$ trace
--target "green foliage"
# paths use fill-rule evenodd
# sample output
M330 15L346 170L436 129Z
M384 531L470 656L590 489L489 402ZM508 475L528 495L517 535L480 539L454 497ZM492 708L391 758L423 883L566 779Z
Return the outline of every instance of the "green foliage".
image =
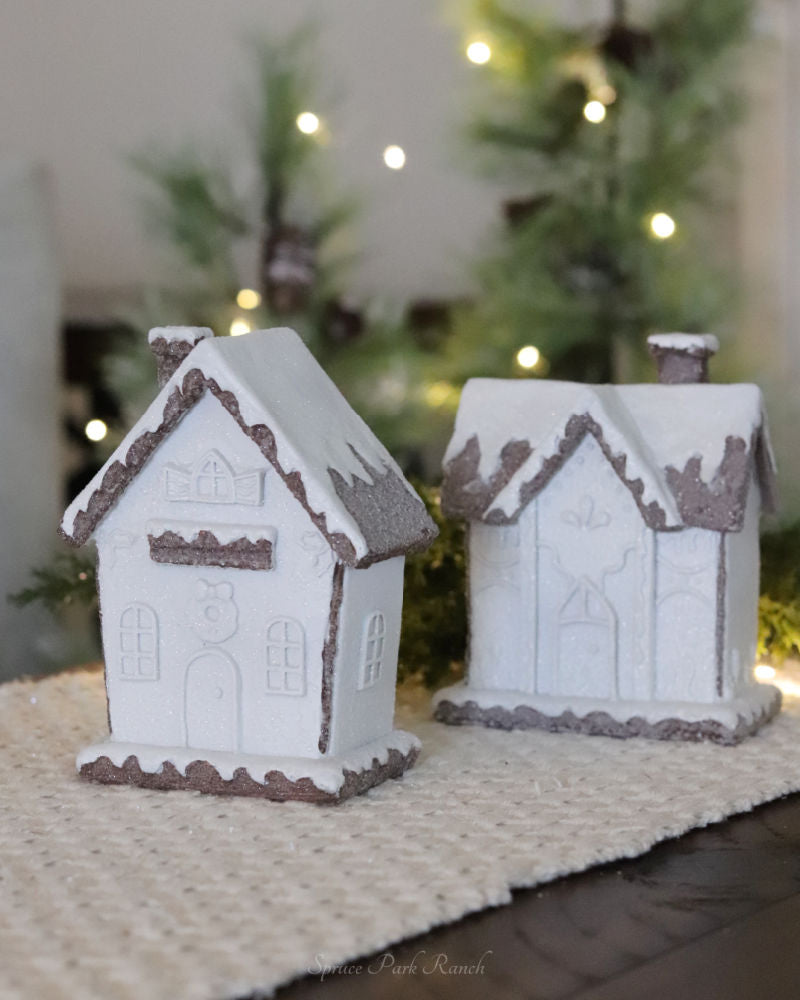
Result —
M763 534L761 542L761 596L759 604L759 657L767 656L779 663L787 657L800 655L800 522L796 522L781 529Z
M442 517L438 490L415 481L416 487L441 533L426 552L410 555L406 561L400 655L399 680L417 676L429 687L434 688L457 676L465 655L467 623L466 598L466 562L464 524Z
M477 326L499 334L498 352L488 374L508 374L516 349L533 341L549 361L551 375L602 381L619 374L620 342L634 352L641 350L647 333L660 329L705 330L720 321L730 307L730 286L722 279L718 254L713 254L713 213L719 206L721 145L740 115L741 102L732 82L738 48L749 36L752 0L667 0L644 27L628 23L619 8L607 26L563 29L512 12L497 0L484 0L477 7L494 56L481 71L486 82L482 108L471 126L470 135L494 170L524 186L525 201L494 255L478 269L483 287L477 317L461 338L463 353L470 354ZM674 238L655 240L647 222L654 212L668 212L678 223ZM582 112L589 99L605 103L606 120L592 124Z
M95 560L91 557L70 552L58 554L51 564L31 571L31 584L8 597L10 602L20 607L35 603L41 603L54 613L63 607L74 604L94 606L97 601Z

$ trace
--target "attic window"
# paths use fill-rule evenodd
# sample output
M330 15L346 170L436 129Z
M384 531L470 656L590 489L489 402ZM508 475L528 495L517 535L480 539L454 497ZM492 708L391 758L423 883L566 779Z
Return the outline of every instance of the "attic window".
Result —
M212 524L202 525L178 521L149 521L146 527L151 558L154 562L180 565L203 566L258 570L271 570L274 566L274 548L277 534L274 528L266 526Z
M195 474L194 481L194 491L196 499L214 502L231 502L234 497L234 481L231 469L219 453L213 452L204 460Z
M240 504L256 506L263 502L263 486L264 472L260 470L249 470L237 475L230 464L218 450L214 449L204 454L192 467L169 463L164 470L163 489L165 498L169 501L191 501L212 504Z

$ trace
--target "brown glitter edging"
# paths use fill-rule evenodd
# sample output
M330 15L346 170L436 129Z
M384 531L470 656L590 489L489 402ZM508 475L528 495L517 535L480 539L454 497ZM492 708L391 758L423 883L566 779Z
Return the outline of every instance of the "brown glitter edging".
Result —
M358 560L353 543L342 532L329 532L325 514L316 512L310 507L301 474L296 471L286 472L278 462L276 441L273 432L264 424L247 425L241 414L239 403L234 393L222 389L214 379L206 377L200 368L192 368L185 374L181 386L175 386L166 400L161 423L155 431L145 431L129 446L124 463L116 460L106 468L100 486L92 494L85 509L76 514L71 535L59 528L60 535L72 545L80 546L88 540L97 525L114 505L157 447L206 391L210 391L236 422L245 435L253 441L287 487L300 503L339 559L348 566L362 568L383 560L427 547L439 532L418 497L415 506L420 519L414 534L386 549L369 549L366 555ZM409 496L408 491L394 471L387 468L384 478L396 480L399 489Z
M201 530L196 538L188 541L176 532L168 530L156 536L148 534L151 559L158 563L180 565L205 566L258 570L269 570L273 568L273 550L271 540L261 539L255 542L243 537L227 543L220 542L211 530Z
M542 729L553 733L568 732L624 738L641 737L660 740L708 741L724 745L735 745L754 733L780 711L782 694L777 690L773 699L749 724L740 714L736 727L732 729L713 719L690 722L676 718L667 718L651 724L638 715L621 723L606 712L594 711L580 717L568 710L557 716L550 716L530 706L520 705L511 710L501 706L485 708L470 700L462 704L456 704L445 699L439 702L434 709L434 719L452 725L478 724L497 729Z
M755 466L764 495L764 510L773 511L776 507L774 473L768 458L763 425L755 432L749 444L742 438L730 435L726 438L723 458L710 483L703 482L700 475L702 459L696 456L688 459L682 472L670 465L661 471L676 502L682 524L667 527L665 510L655 501L643 503L644 484L641 478L631 479L626 476L627 454L615 455L605 440L601 425L588 413L571 415L554 453L544 458L539 472L530 480L520 485L516 508L510 516L490 507L495 499L533 452L528 441L512 440L502 449L498 469L485 481L479 476L480 447L477 435L472 436L459 454L447 462L442 490L442 506L445 514L497 525L513 525L527 506L545 487L571 456L587 434L593 435L604 455L633 497L647 526L656 531L679 530L684 527L700 527L718 531L740 531L743 525L750 471Z
M232 779L223 779L213 765L204 760L193 761L187 766L185 776L169 761L165 761L157 772L143 771L135 754L127 757L122 766L117 766L105 755L82 765L79 774L82 779L105 784L130 785L157 790L192 790L207 794L253 797L277 801L299 801L323 804L337 804L362 793L386 780L400 778L417 760L419 749L415 747L405 753L393 748L389 750L386 764L373 757L371 766L358 771L344 769L344 783L336 793L317 787L311 778L290 779L280 770L266 772L263 783L254 780L243 767L237 768Z
M344 567L340 562L334 566L327 629L322 654L321 711L320 736L317 747L322 755L327 753L330 740L330 729L332 710L334 671L338 640L340 613L343 600Z

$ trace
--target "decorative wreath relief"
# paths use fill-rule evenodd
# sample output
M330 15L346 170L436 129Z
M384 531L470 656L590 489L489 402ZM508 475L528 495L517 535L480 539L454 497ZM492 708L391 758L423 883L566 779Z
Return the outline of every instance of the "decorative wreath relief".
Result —
M212 643L220 643L234 635L238 626L238 609L233 599L233 585L227 582L214 585L200 579L195 586L195 595L190 601L187 607L187 617L189 626L193 629L202 641Z

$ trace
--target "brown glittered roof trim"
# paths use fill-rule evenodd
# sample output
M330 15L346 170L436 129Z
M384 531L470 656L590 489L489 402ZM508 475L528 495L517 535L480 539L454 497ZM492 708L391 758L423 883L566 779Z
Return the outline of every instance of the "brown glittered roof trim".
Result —
M328 532L325 513L310 508L301 472L284 470L278 461L275 437L269 427L260 423L248 425L241 415L238 399L231 391L222 389L215 379L206 377L199 368L192 368L185 375L180 386L173 387L165 402L162 419L155 431L143 431L131 444L123 461L115 460L106 469L100 485L92 494L85 509L75 515L71 535L60 529L61 536L72 545L80 546L88 540L102 519L116 503L158 446L207 391L213 395L259 449L326 539L340 561L349 566L359 568L427 546L438 532L422 502L412 494L398 475L391 468L371 485L357 479L349 486L330 470L333 488L356 521L368 545L368 552L359 559L353 544L342 532ZM394 516L405 527L406 535L396 532L387 540L381 536L375 518L377 512L385 523ZM374 491L374 500L369 500L370 491Z
M545 487L574 452L587 433L593 436L620 479L630 491L648 527L654 530L675 530L684 527L700 527L717 531L740 531L743 526L750 478L755 470L761 488L763 508L769 512L775 511L776 497L774 469L762 429L758 429L749 443L736 436L727 436L723 459L709 484L700 479L701 458L692 456L681 471L669 465L662 473L676 502L682 524L668 525L667 515L657 501L643 502L644 485L641 479L626 476L627 456L613 454L604 438L601 425L589 414L574 414L568 420L556 452L542 460L540 471L530 480L520 484L518 506L510 515L492 506L493 502L532 453L529 441L511 441L501 451L499 465L487 481L479 476L480 446L477 434L470 437L462 451L446 464L442 492L442 507L445 514L497 525L514 524L527 506Z

